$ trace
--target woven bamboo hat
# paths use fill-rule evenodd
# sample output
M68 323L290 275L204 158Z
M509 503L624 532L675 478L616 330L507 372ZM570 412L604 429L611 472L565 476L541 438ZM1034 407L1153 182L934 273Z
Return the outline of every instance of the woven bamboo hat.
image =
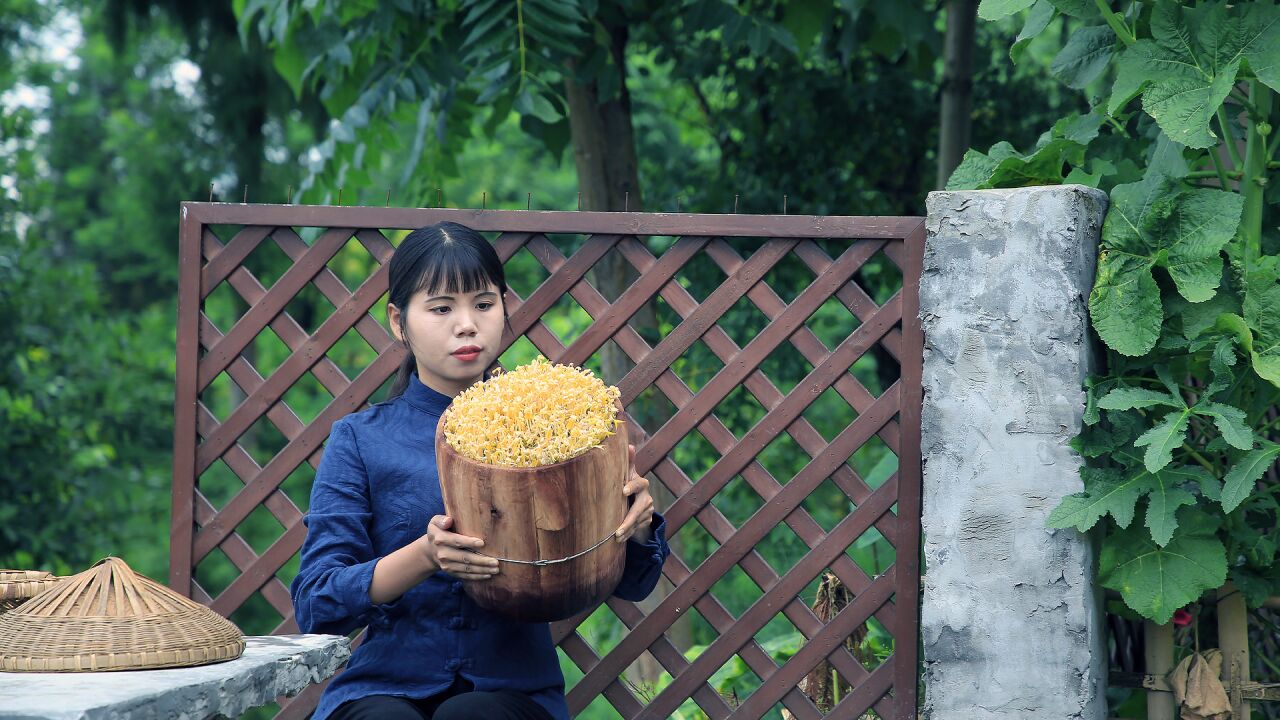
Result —
M31 570L16 570L0 569L0 615L20 605L49 587L58 583L62 579L47 572Z
M148 669L199 665L238 658L245 647L241 631L228 620L205 607L132 570L120 558L108 557L84 572L61 580L15 609L0 616L0 671L37 672L70 672Z

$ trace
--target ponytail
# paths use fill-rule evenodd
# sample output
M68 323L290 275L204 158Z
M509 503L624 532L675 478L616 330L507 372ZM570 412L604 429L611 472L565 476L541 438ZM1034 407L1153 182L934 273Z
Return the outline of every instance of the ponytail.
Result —
M410 384L410 376L416 372L416 360L411 350L406 352L406 356L400 365L387 395L386 400L391 400L396 398L403 394Z

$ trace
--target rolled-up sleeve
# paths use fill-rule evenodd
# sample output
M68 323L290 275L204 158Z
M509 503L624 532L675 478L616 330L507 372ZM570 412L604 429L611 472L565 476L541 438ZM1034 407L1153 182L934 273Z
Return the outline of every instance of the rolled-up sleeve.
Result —
M297 626L304 633L343 634L383 619L396 603L375 605L368 596L376 561L369 533L372 517L367 473L349 424L341 420L333 425L312 489L308 514L303 518L308 531L301 551L300 570L290 587Z
M654 512L651 522L651 537L648 543L639 543L633 539L627 540L626 549L625 568L621 582L613 594L622 599L630 601L639 601L645 599L655 588L661 576L661 569L670 551L665 534L666 526L665 519L662 514Z

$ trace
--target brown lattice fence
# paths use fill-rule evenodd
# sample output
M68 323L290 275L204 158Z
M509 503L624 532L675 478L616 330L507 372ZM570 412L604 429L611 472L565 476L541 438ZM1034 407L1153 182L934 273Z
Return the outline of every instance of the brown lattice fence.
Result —
M186 203L182 206L175 447L170 585L256 632L296 632L287 586L305 533L302 507L332 422L376 399L402 358L380 318L396 231L454 219L489 235L505 263L536 268L537 287L513 288L507 299L512 329L503 347L539 352L558 362L590 364L608 342L635 363L618 384L630 413L643 402L652 434L631 423L638 438L636 468L662 485L673 499L664 509L674 548L658 598L641 606L613 598L590 617L608 619L614 632L585 634L587 614L552 626L561 649L583 675L570 679L569 706L576 713L602 697L625 718L664 718L692 710L713 718L757 718L784 710L797 718L916 718L920 479L919 425L922 342L916 297L925 235L922 218L896 218L502 211ZM605 298L587 272L609 254L621 255L640 277L616 298ZM844 685L834 707L818 707L799 685L822 662ZM839 579L853 600L821 614L811 609L813 590L825 572ZM892 637L892 650L873 657L847 641L874 631ZM282 703L282 716L303 717L315 706L320 685ZM661 306L660 333L646 338L632 318L645 304ZM863 567L851 549L871 541L885 552L884 566ZM902 276L897 291L880 298L864 286L869 276ZM666 671L661 683L648 686L627 679L645 661ZM750 680L748 692L721 692L712 686L730 670ZM696 622L713 639L694 648L673 627ZM764 629L784 627L796 641L782 650L766 641ZM769 470L781 452L801 469L783 476ZM749 427L727 409L745 404L756 410ZM729 327L724 319L747 310L759 322ZM798 381L779 384L765 370L786 367ZM729 493L749 500L750 514L721 502ZM785 556L773 550L780 533L800 552ZM567 333L564 318L575 312L587 329ZM881 458L873 469L859 462L873 444ZM875 353L874 378L859 371ZM689 277L717 279L701 291Z

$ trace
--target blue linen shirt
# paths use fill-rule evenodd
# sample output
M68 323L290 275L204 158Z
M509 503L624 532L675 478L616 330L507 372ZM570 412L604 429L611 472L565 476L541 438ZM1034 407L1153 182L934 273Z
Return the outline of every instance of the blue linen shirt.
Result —
M368 594L376 561L422 536L431 517L445 513L435 458L435 433L440 416L453 399L424 385L414 373L405 394L334 422L313 486L299 571L290 588L297 624L303 633L347 634L366 626L366 638L324 692L313 718L323 720L344 702L378 693L423 699L444 691L460 675L481 691L508 689L526 693L559 720L569 720L563 680L548 624L513 622L478 607L463 591L461 582L439 570L391 603L373 604ZM668 550L663 516L654 512L650 543L627 542L624 575L614 595L630 601L645 599L657 584Z

